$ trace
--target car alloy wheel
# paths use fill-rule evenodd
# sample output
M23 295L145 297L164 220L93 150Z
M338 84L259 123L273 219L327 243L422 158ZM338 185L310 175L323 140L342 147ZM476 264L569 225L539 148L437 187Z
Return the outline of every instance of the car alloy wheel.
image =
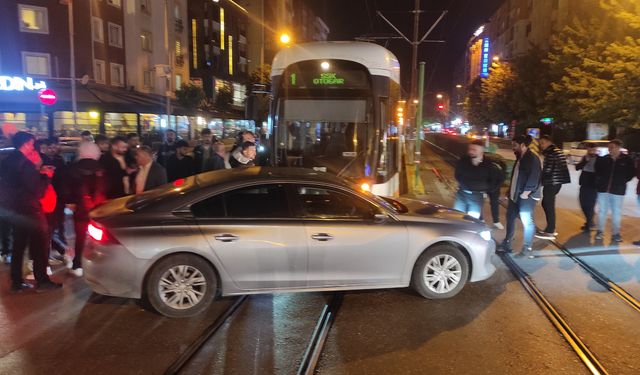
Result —
M429 299L446 299L454 296L462 290L466 283L469 277L469 260L463 250L452 244L439 244L433 246L422 253L418 258L414 266L411 285L422 296Z
M455 257L447 254L443 254L431 258L424 269L423 276L426 286L433 292L441 294L451 292L460 282L462 273L461 266Z
M217 293L218 283L215 269L203 258L195 254L179 253L160 259L151 269L145 282L145 290L144 297L151 307L161 314L170 317L188 317L197 315L209 307Z
M207 286L206 279L200 270L188 265L177 265L167 270L162 276L158 285L158 292L163 302L173 309L182 310L191 308L199 304L206 293Z

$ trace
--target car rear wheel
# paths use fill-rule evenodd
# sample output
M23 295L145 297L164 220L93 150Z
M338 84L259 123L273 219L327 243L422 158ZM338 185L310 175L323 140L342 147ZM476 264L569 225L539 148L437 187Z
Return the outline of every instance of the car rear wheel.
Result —
M424 252L418 259L414 267L412 278L412 285L417 292L424 297L430 299L444 299L453 297L461 291L468 280L469 268L468 260L461 250L451 245L437 245Z
M205 260L195 255L183 254L176 254L163 259L153 267L146 284L146 298L150 305L160 314L170 317L188 317L197 315L209 307L212 302L217 290L217 280L213 269Z

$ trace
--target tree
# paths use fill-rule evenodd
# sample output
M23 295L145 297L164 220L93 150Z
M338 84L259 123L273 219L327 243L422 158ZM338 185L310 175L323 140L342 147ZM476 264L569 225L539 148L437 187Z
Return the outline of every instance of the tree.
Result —
M482 82L480 79L476 79L470 86L466 94L464 102L464 108L465 116L468 120L470 124L476 127L480 130L491 123L487 105L482 96Z
M517 79L510 63L501 62L499 63L493 63L489 71L489 76L482 80L481 97L486 104L488 109L490 121L494 123L507 123L516 118L515 112L512 105L514 87L516 83Z
M561 117L581 122L600 122L623 126L632 126L640 123L640 83L640 6L637 1L627 0L600 0L601 16L583 20L577 18L555 38L548 60L554 78L547 99L549 107Z
M261 84L270 85L271 81L271 65L267 64L258 67L251 72L249 76L248 85L248 91L252 90L254 84Z
M230 87L226 86L222 86L216 93L215 100L215 107L221 111L225 111L229 109L233 100L233 93Z
M187 84L182 84L181 88L176 91L176 97L179 104L185 108L192 110L200 109L205 99L205 94L202 88L192 83Z

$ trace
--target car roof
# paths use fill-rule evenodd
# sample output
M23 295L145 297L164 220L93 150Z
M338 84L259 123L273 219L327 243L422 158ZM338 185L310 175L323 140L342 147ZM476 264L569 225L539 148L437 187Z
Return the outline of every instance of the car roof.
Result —
M325 172L317 171L311 169L284 167L251 167L247 168L240 168L220 170L216 171L203 173L195 176L196 182L199 187L205 187L230 183L254 182L273 180L291 180L309 182L330 183L345 186L351 186L348 182L343 179L331 174Z

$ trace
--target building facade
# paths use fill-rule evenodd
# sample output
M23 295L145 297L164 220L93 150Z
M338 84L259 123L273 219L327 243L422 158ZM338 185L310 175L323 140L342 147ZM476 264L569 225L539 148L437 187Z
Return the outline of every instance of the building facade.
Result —
M208 0L190 0L188 6L189 54L189 64L191 81L202 86L207 97L214 100L219 92L224 89L231 90L232 96L231 107L238 111L244 110L244 106L246 94L246 83L248 75L247 38L248 11L236 2L222 0L215 2Z
M189 81L188 33L187 0L126 0L125 21L127 86L139 92L173 96L175 91L180 88L182 84Z

